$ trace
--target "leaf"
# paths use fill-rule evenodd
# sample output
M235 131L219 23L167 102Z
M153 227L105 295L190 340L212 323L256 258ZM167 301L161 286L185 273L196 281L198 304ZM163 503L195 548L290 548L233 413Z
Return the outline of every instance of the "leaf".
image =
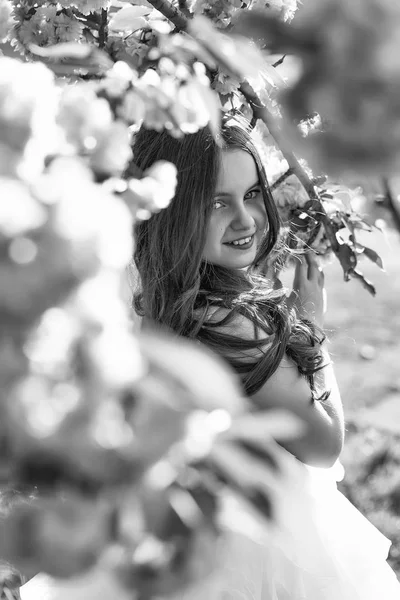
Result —
M347 243L343 243L339 245L338 253L338 257L344 272L345 281L349 281L349 275L350 271L356 267L357 263L357 257L355 251Z
M345 223L350 230L358 229L371 232L374 227L359 215L355 213L351 213L349 214L342 214L342 218Z
M48 64L48 67L57 72L60 68L63 73L67 73L74 69L79 68L87 69L91 72L101 70L109 70L114 64L106 52L98 49L89 44L81 44L74 42L67 42L44 48L33 44L29 45L29 48L32 53L43 58L48 58L62 60L69 59L69 64L56 65Z
M80 60L88 58L93 52L93 46L76 42L67 42L65 43L56 44L49 47L41 47L35 44L30 44L29 49L35 55L47 58L74 58Z
M149 14L150 10L148 8L141 6L136 6L126 5L113 15L109 23L109 29L113 31L132 32L147 26L147 20L143 17Z
M377 252L372 249L368 247L364 247L364 254L370 260L376 264L377 264L380 269L384 271L384 267L383 262L381 258L377 253Z
M376 294L376 289L374 285L368 280L365 277L362 273L355 269L352 269L349 274L354 278L358 279L362 284L365 289L373 296L377 295Z

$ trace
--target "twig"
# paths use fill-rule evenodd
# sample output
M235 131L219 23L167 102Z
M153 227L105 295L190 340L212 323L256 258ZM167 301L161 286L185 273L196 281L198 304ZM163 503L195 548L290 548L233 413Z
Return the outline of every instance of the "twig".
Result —
M186 16L179 9L175 7L167 0L147 0L154 8L160 12L169 20L174 24L177 29L184 31L186 30L188 24L188 20Z
M99 47L100 49L104 48L105 44L107 43L108 33L108 13L107 9L102 9L101 13L101 17L99 29Z
M293 170L290 168L280 176L270 187L271 191L275 190L280 185L288 178L292 175L293 175Z
M286 58L286 54L283 55L283 56L274 63L273 64L272 66L275 68L282 64L283 63L285 58Z
M191 13L187 5L187 0L179 0L178 2L179 10L188 18L190 18L191 14Z
M382 182L385 194L385 205L391 213L395 226L400 234L400 214L397 207L397 202L393 194L390 184L389 179L386 177L382 178Z

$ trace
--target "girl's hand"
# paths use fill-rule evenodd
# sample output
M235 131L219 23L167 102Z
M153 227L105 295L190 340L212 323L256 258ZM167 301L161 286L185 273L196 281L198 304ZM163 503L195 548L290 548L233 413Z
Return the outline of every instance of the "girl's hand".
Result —
M314 253L310 252L303 256L299 257L296 265L293 283L293 291L289 298L297 310L300 317L306 318L312 321L321 328L323 327L323 316L326 311L326 292L324 286L324 274Z

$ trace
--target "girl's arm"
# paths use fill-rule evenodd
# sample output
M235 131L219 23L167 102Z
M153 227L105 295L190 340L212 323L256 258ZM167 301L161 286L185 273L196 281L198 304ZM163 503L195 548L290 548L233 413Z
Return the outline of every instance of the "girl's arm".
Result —
M331 466L339 456L344 442L344 419L341 398L333 368L325 343L322 348L325 367L314 376L317 390L320 395L327 390L331 393L326 401L320 402L316 401L310 406L308 384L298 373L295 365L285 358L276 372L256 395L255 400L263 406L285 407L299 416L307 426L304 436L287 444L287 449L303 462L311 465L325 467ZM311 252L298 260L294 277L292 298L295 303L298 314L314 321L319 327L323 327L325 307L324 275L314 254Z
M311 466L330 467L335 463L342 449L344 434L344 426L342 406L339 392L332 366L329 362L329 355L323 347L324 357L326 366L314 375L317 396L322 395L324 391L331 390L329 398L324 401L312 401L312 392L308 381L299 374L297 366L289 357L285 356L276 371L252 397L255 406L264 409L285 409L298 416L304 425L304 431L302 436L282 444L286 449L302 462ZM254 339L255 335L253 322L241 315L237 315L234 321L222 327L223 331L245 339ZM242 351L240 357L243 361L253 362L260 358L262 352L259 348ZM217 322L226 316L226 309L219 308L209 319ZM237 358L237 350L233 353ZM267 351L267 346L263 351Z
M331 364L323 368L318 374L316 378L319 391L331 390L329 398L323 402L310 400L311 393L308 382L299 374L296 365L286 356L276 371L256 394L252 398L257 405L263 408L276 408L285 409L298 416L305 426L303 434L299 437L281 444L302 462L312 466L321 467L330 467L335 463L342 449L344 438L344 421L340 396Z

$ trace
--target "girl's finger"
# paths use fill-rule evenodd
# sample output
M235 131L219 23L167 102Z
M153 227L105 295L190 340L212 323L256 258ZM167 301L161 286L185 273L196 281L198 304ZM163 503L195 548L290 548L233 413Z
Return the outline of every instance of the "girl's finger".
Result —
M321 272L321 269L318 260L316 256L313 252L308 252L305 256L308 269L307 273L307 277L309 280L318 279Z

